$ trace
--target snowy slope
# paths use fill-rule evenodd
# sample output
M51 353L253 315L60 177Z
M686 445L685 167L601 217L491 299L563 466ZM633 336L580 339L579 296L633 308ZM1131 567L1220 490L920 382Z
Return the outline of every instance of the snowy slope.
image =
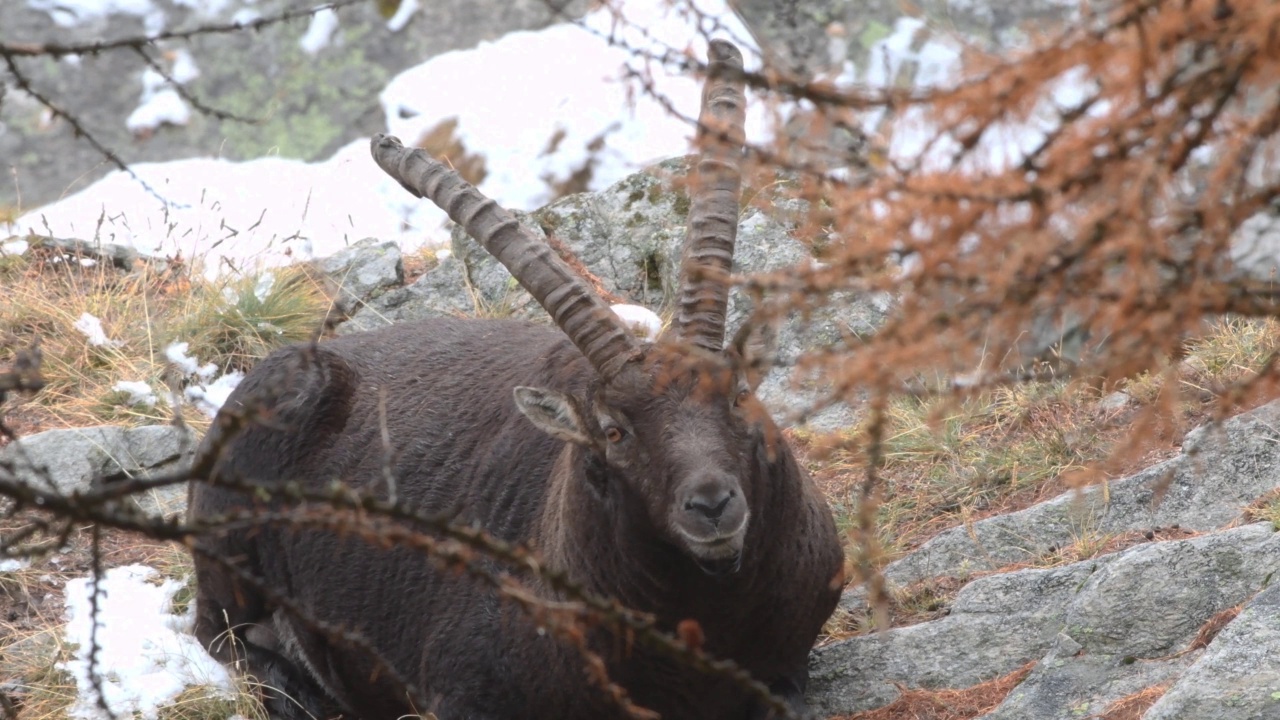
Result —
M662 0L629 0L621 6L631 23L620 22L607 7L592 12L579 24L561 24L536 32L514 33L474 49L438 56L393 78L382 95L390 132L410 141L444 118L458 118L458 133L470 151L484 155L489 174L479 187L508 207L532 210L549 199L546 177L560 180L589 160L591 140L604 137L590 186L601 189L651 161L687 151L700 98L698 82L677 66L647 61L624 48L698 57L705 56L705 33L734 38L746 51L749 66L759 66L748 33L722 0L697 0L698 13L672 9ZM118 171L73 196L21 216L10 231L88 237L131 245L146 253L200 257L211 274L231 266L269 265L330 254L350 242L371 235L400 242L405 249L445 241L443 213L411 197L375 168L363 140L353 142L327 161L310 164L278 157L237 163L209 158L133 165L137 179ZM624 82L625 67L651 78L657 93L686 118L674 117L635 81ZM748 128L755 140L765 132L763 110L754 112ZM137 0L128 10L140 14L154 10L150 4ZM329 36L339 15L327 15L321 34ZM556 153L543 153L558 131L563 134ZM76 0L88 8L94 0Z

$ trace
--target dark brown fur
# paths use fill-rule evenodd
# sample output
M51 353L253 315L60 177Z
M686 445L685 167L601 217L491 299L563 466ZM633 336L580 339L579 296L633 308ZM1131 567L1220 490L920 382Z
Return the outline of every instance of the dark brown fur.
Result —
M233 411L270 395L274 419L233 438L213 479L192 487L192 518L211 517L248 503L244 496L216 485L217 477L239 477L265 484L291 478L315 489L335 479L385 494L379 403L383 397L400 500L426 513L447 512L509 541L529 544L588 588L655 615L667 631L689 617L701 624L708 653L733 659L802 709L808 651L839 596L842 555L830 511L766 415L742 385L740 352L702 353L681 345L655 344L607 385L559 330L527 322L437 319L275 352L248 375L225 406ZM468 577L438 570L418 553L383 549L318 531L257 528L205 540L204 550L232 558L320 620L358 630L403 676L421 689L432 706L413 708L400 687L365 653L333 644L198 553L198 637L227 660L232 654L223 634L232 627L250 668L319 715L336 711L371 720L432 711L443 720L515 718L598 719L620 714L585 677L581 654L548 635L539 635L529 617ZM742 689L686 669L599 632L592 636L614 679L639 703L670 719L708 720L765 716ZM716 576L702 569L659 520L680 478L713 470L736 476L750 512L738 571ZM518 411L511 392L516 386L540 386L575 397L594 437L588 445L553 439ZM594 418L601 409L626 423L635 444L610 447ZM301 716L288 702L275 702L273 713Z

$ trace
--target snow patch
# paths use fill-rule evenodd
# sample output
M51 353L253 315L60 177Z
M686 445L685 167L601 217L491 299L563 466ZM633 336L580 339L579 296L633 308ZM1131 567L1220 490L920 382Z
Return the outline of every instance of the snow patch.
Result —
M611 309L636 336L650 342L656 341L662 330L662 319L647 307L629 304L612 304Z
M187 49L183 48L174 52L173 59L173 65L170 74L176 83L185 84L198 77L200 73L199 69L190 53Z
M315 55L330 44L333 36L339 25L338 15L333 9L327 8L313 14L306 31L299 41L300 48L309 55Z
M207 416L213 418L232 392L243 378L243 373L237 372L231 372L217 378L214 382L204 385L192 385L187 387L184 392L186 399Z
M241 8L234 13L231 18L231 22L246 25L255 21L261 18L261 13L253 8Z
M1018 164L1056 129L1062 112L1079 106L1096 91L1096 84L1079 68L1071 68L1054 81L1046 98L1025 121L993 123L985 129L977 143L958 163L954 162L962 147L952 135L942 134L921 108L909 108L892 122L888 155L895 162L906 166L918 162L924 170L956 169L981 174L1001 172ZM955 40L940 33L930 33L922 20L903 16L894 23L893 32L875 43L869 53L868 66L860 81L872 87L892 87L903 69L912 69L915 89L927 89L953 85L961 76L961 47ZM863 114L863 127L874 133L884 114L883 109ZM847 68L838 81L843 88L858 83L858 73ZM1109 110L1101 104L1088 112L1091 117Z
M901 17L895 22L893 33L873 43L868 55L868 66L864 81L867 85L878 87L891 87L902 68L909 63L916 65L915 86L920 88L935 87L955 80L960 64L961 54L959 45L943 36L932 36L920 43L918 39L918 33L927 32L924 21L917 18Z
M200 364L198 360L188 355L189 343L184 342L170 344L165 350L165 356L172 364L189 377L191 384L186 387L183 394L187 401L211 418L215 416L231 392L243 378L243 374L239 372L231 372L213 379L218 370L214 363Z
M173 614L173 597L184 585L173 579L162 579L156 570L139 564L108 569L97 584L97 657L91 661L91 633L95 619L90 598L96 593L92 579L80 578L67 581L65 593L68 621L65 632L67 643L77 647L74 658L60 665L76 679L77 697L69 717L90 720L108 717L100 707L90 671L98 675L106 704L117 717L134 716L154 720L160 707L174 699L187 687L201 686L231 694L235 687L226 669L207 654L193 634L194 604L181 616Z
M389 132L410 145L444 123L455 122L454 139L461 142L469 155L483 156L487 174L478 187L506 207L533 210L555 197L554 185L589 167L588 189L601 190L648 163L687 150L701 99L701 82L682 69L637 57L628 47L672 55L673 60L704 59L707 35L733 38L743 50L748 70L760 67L759 52L749 33L723 0L696 0L697 13L656 0L631 0L615 4L627 21L621 23L609 6L597 8L576 24L563 23L536 31L514 32L470 50L444 53L396 76L381 94ZM748 103L747 140L759 143L768 137L769 111L762 103ZM686 118L677 118L627 73L651 79L654 91Z
M8 559L0 560L0 572L8 573L20 571L29 567L30 563L28 560L19 558Z
M157 398L153 390L146 382L136 381L118 381L112 387L113 391L128 393L127 404L132 405L142 404L153 408L157 402Z
M410 142L445 119L459 117L457 136L471 152L484 155L488 174L480 188L513 209L535 209L553 196L552 185L589 166L589 189L603 189L636 169L687 149L701 94L699 81L680 68L638 58L617 43L670 54L678 61L687 53L701 60L707 34L735 39L744 50L749 70L759 66L758 49L725 0L697 0L698 13L657 0L628 0L618 4L628 22L619 21L608 7L597 8L577 24L564 23L536 32L517 32L469 51L443 54L398 76L382 93L390 131ZM273 156L240 163L213 158L131 165L131 169L154 193L127 174L115 172L81 192L18 218L11 231L18 236L30 231L123 244L149 257L196 259L213 278L228 264L242 273L330 255L362 237L374 236L399 243L403 251L448 244L444 212L408 194L370 161L367 140L355 140L324 162L311 164ZM145 130L166 122L187 122L191 110L154 72L144 79L144 103L130 119L130 130ZM762 103L750 103L748 139L757 143L766 137L769 113ZM674 118L634 80L623 81L624 70L651 78L656 92L687 118ZM188 54L174 58L174 79L190 78L199 71ZM132 2L140 13L151 0L72 0L93 7ZM241 9L234 18L246 22L257 13ZM313 19L317 37L330 20ZM545 152L551 139L558 136L556 152ZM406 0L400 11L407 13L416 0ZM30 0L52 6L62 0Z
M126 118L126 127L132 133L137 134L158 129L162 124L185 125L190 121L190 109L175 89L170 86L167 79L153 68L147 68L142 75L143 88L140 105ZM193 63L190 68L183 67L184 72L190 72L195 68Z
M275 275L270 272L265 272L258 276L254 291L254 294L258 301L265 302L267 298L271 293L275 283Z
M118 340L109 339L104 330L100 319L88 313L83 313L73 324L73 328L85 335L92 346L99 347L120 347L124 344Z
M189 348L189 342L177 342L168 346L165 351L166 359L187 375L193 375L206 380L212 377L217 371L217 366L213 363L208 363L202 366L197 360L187 355Z

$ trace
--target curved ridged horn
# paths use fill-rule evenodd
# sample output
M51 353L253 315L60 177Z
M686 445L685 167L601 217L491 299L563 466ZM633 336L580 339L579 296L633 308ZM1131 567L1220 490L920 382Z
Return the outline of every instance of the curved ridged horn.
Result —
M717 353L723 348L728 296L728 277L732 267L741 195L741 156L744 139L745 109L742 54L731 42L712 39L708 51L708 76L703 93L697 133L699 156L695 172L690 180L691 203L680 271L679 304L674 328L677 338Z
M405 148L398 138L377 134L371 140L371 152L378 165L413 195L429 199L442 209L488 252L499 261L549 314L554 321L604 378L611 378L639 352L639 346L607 304L545 243L520 224L513 215L461 178L455 171L435 160L423 150Z

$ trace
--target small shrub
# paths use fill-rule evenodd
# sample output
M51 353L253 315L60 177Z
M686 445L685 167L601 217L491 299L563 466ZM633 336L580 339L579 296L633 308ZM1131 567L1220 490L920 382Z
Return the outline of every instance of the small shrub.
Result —
M212 362L225 369L246 371L259 359L278 347L315 338L322 328L329 306L329 301L322 289L303 270L283 269L240 277L222 284L211 283L195 287L186 317L171 330L172 340L190 342L190 353L204 362Z
M1269 493L1258 499L1246 508L1244 512L1244 519L1248 522L1269 522L1275 531L1280 532L1280 489Z
M77 693L75 682L69 673L59 665L71 659L72 649L62 642L57 628L48 628L32 631L16 632L11 628L0 625L0 667L0 675L11 687L7 690L20 705L20 716L25 720L59 720L68 716L68 710L75 701Z

